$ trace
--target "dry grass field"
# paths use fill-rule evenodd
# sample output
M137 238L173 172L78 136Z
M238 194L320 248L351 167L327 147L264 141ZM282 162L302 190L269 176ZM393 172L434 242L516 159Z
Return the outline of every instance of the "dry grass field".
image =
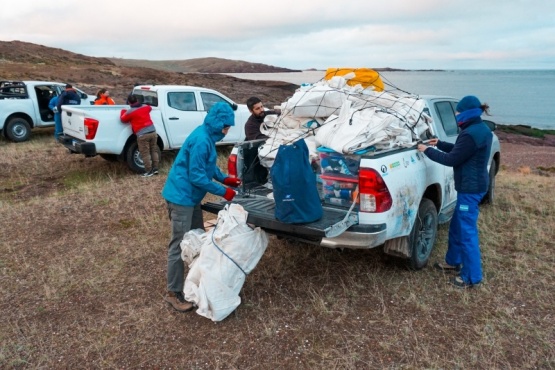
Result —
M166 279L166 251L170 228L161 191L173 158L165 156L159 176L145 179L131 173L122 164L70 154L53 141L51 129L34 133L30 141L18 144L0 140L0 368L59 369L134 369L141 368L176 369L351 369L376 368L399 369L555 369L555 230L555 177L502 167L497 179L497 197L494 206L483 207L479 220L485 281L479 288L462 291L447 285L448 277L428 267L420 271L410 271L403 265L383 258L380 250L333 250L272 239L258 266L247 278L241 293L242 305L224 321L215 323L192 312L183 314L173 310L163 301ZM432 260L441 259L446 249L447 227L442 225Z

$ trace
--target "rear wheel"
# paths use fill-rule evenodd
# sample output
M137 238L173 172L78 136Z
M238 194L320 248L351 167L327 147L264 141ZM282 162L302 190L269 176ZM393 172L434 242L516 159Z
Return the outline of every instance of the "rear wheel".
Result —
M492 161L489 172L489 183L488 190L481 202L481 204L493 204L494 200L495 192L495 181L497 167L496 163L493 159Z
M112 162L117 162L118 160L118 156L114 154L99 154L100 157L107 161Z
M434 203L430 200L426 198L423 198L419 206L418 213L409 237L409 245L411 252L411 256L409 260L409 264L412 269L418 270L424 268L427 264L435 243L437 233L438 219L437 210Z
M19 117L14 117L9 120L6 125L6 129L5 134L8 139L14 142L20 142L27 141L31 134L31 127L29 123L26 119Z
M144 164L138 148L138 143L134 140L129 146L126 152L126 162L129 168L133 171L137 173L144 173ZM157 145L157 149L160 160L161 160L161 150Z

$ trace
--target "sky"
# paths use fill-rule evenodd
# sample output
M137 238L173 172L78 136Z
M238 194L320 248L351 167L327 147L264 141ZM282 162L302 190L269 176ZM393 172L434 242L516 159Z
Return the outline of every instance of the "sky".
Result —
M18 40L58 48L88 56L156 60L174 60L215 57L259 63L294 69L325 69L329 67L424 69L555 69L555 0L391 0L383 1L361 0L281 0L277 1L183 0L98 0L94 1L74 0L16 0L2 2L0 6L0 41Z

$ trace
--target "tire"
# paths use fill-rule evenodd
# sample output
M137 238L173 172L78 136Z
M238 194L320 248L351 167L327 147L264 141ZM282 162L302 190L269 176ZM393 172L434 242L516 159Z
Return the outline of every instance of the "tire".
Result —
M99 154L100 157L105 160L109 162L117 162L118 160L118 156L114 154Z
M489 183L488 190L481 202L481 204L488 204L490 205L494 203L495 191L495 181L497 166L496 161L492 160L489 173Z
M411 252L411 256L408 262L411 269L418 270L424 268L427 264L435 243L438 225L438 217L437 210L433 202L427 198L423 198L419 206L418 213L409 237L409 245Z
M29 123L26 119L19 117L14 117L9 120L6 125L6 129L5 134L8 139L14 142L22 142L26 141L30 138L31 132L31 127Z
M133 141L127 149L126 154L126 161L127 165L133 172L140 173L144 173L144 164L138 148L138 145L136 141ZM159 147L157 147L158 154L161 161L161 151Z

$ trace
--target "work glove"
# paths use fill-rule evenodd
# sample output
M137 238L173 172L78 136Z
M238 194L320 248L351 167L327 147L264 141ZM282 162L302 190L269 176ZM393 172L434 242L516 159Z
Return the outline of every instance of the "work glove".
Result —
M222 196L228 201L232 201L232 200L236 194L236 193L233 189L229 188L226 188L226 191L224 195Z
M230 177L226 177L223 182L225 185L233 187L239 187L241 184L241 180L238 178Z

